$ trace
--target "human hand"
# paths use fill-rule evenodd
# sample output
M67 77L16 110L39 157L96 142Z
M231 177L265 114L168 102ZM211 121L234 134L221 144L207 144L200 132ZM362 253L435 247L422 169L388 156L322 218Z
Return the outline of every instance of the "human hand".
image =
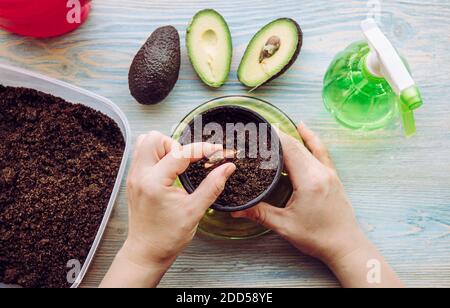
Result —
M140 283L129 282L120 284L136 286L156 286L162 276L175 260L178 255L192 240L196 232L199 222L207 210L221 194L229 177L234 173L236 166L230 163L222 165L211 172L194 193L190 195L183 190L173 186L177 176L184 172L190 164L223 149L223 145L214 145L206 143L191 144L183 147L177 142L157 132L140 136L137 141L133 162L129 172L127 183L127 192L129 207L129 236L115 261L123 268L112 266L112 274L106 277L104 286L112 286L106 282L115 281L114 276L125 276L125 268L142 276ZM120 275L113 275L116 270Z
M285 164L294 188L294 193L286 208L282 209L263 203L249 210L232 214L236 218L248 218L254 220L275 231L304 253L320 259L330 267L344 287L402 287L403 285L398 277L382 256L366 237L358 226L353 209L327 150L319 138L302 123L298 128L299 133L304 141L305 145L291 137L282 133L279 134L283 148L285 160ZM368 280L368 269L374 264L379 266L379 279Z
M295 192L284 210L264 203L244 212L236 213L232 216L252 219L277 232L304 253L325 261L333 259L354 249L364 238L354 216L353 210L327 150L318 137L303 124L297 128L304 141L305 145L292 137L280 132L280 138L283 148L286 166Z
M131 167L127 183L127 192L129 203L129 235L126 244L132 246L134 251L139 252L139 256L143 261L170 262L177 256L194 237L199 222L207 210L221 194L228 178L233 174L236 168L234 164L226 164L214 170L204 181L194 193L190 195L183 190L173 186L176 178L188 168L190 164L223 149L222 145L215 145L204 143L193 144L183 147L177 142L157 132L153 132L138 138L134 161Z

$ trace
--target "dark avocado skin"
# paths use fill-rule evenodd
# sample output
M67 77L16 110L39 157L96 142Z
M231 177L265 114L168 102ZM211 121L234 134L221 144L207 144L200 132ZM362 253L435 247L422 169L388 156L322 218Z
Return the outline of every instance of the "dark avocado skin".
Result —
M173 89L178 79L179 75L181 59L180 56L180 38L177 30L171 26L165 26L154 31L136 55L131 65L129 72L129 88L132 95L139 103L146 105L156 104L164 100Z
M290 20L294 23L297 28L299 35L298 44L295 53L292 58L290 62L282 69L282 71L263 84L264 85L270 82L284 74L288 70L290 69L292 65L296 62L301 51L303 43L303 33L300 26L295 20L292 19L288 19Z

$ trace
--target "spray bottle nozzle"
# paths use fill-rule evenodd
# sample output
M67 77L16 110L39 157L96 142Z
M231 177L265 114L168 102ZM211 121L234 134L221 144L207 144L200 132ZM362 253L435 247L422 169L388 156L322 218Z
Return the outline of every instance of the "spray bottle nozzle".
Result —
M385 78L399 97L400 111L406 136L413 136L416 132L415 121L413 111L423 105L423 101L419 91L406 66L393 46L380 29L374 19L368 19L362 22L362 29L368 41L371 48L371 52L366 63L367 69L376 76L381 76Z
M404 130L407 137L413 136L416 132L416 128L414 115L413 110L417 109L423 105L423 101L420 93L417 87L414 86L402 91L400 97L400 109Z
M415 110L419 108L423 105L423 102L422 97L417 87L415 86L409 88L402 91L400 97L403 104L408 107L411 111Z

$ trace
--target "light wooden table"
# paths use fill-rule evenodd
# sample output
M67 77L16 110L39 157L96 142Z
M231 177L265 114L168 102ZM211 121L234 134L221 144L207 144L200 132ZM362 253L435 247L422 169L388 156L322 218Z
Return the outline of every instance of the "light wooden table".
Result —
M322 78L332 57L347 45L362 38L358 24L367 14L370 1L228 0L170 0L94 0L94 7L88 22L79 30L63 37L47 40L28 39L0 32L0 61L40 72L91 90L112 100L125 112L131 124L134 137L151 130L159 130L168 134L173 126L190 110L205 101L219 96L247 93L236 79L236 69L248 41L261 26L278 17L292 17L299 21L305 33L304 46L300 59L289 73L253 94L275 104L297 121L303 120L320 135L329 147L354 205L360 222L367 234L379 247L408 286L450 286L450 42L450 3L446 0L421 0L381 1L381 19L383 30L409 60L416 79L423 93L426 105L417 112L418 136L407 141L399 129L367 134L355 133L338 126L324 109L321 98ZM187 23L196 11L210 6L220 11L228 21L233 35L235 56L229 82L219 90L209 90L198 81L188 61L184 46L180 79L172 95L161 105L149 107L139 106L129 94L127 83L128 68L135 53L153 30L162 25L171 24L178 28L183 40ZM255 240L243 242L218 241L199 236L181 256L162 282L163 287L188 287L321 286L334 287L338 285L335 279L322 264L297 252L275 234ZM84 286L93 287L98 285L125 237L127 230L127 212L123 186L117 205L96 258L84 282Z

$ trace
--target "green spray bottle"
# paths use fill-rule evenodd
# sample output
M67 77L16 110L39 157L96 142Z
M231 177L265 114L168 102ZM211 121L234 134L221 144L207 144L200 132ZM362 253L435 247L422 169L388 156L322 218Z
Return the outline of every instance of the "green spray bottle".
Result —
M410 73L406 62L400 56L373 19L368 19L362 22L362 29L367 41L358 42L351 45L345 50L337 55L331 64L325 76L323 95L325 106L342 125L354 129L369 131L383 128L389 124L394 117L400 114L406 136L413 136L416 132L415 120L413 111L422 106L423 102L421 95Z

